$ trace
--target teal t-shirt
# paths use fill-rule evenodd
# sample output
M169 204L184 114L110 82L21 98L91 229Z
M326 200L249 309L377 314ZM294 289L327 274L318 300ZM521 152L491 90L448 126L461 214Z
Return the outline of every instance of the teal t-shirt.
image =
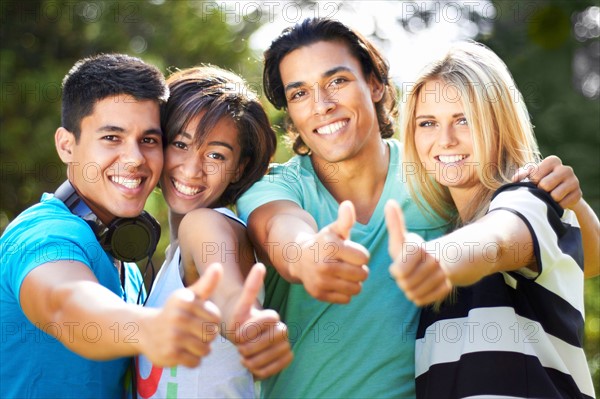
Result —
M121 285L118 271L107 253L102 249L90 227L79 217L72 214L62 202L45 193L40 203L26 210L8 225L0 240L1 259L0 278L0 313L2 320L2 337L0 349L0 397L63 398L121 398L124 393L124 376L130 360L125 358L108 361L95 361L84 358L70 351L49 333L59 334L64 337L79 329L93 342L103 334L113 335L115 339L135 339L136 326L132 325L127 331L131 331L131 336L115 336L123 327L105 330L92 321L85 324L77 320L70 321L64 325L53 323L37 326L31 323L22 311L19 298L21 285L27 274L35 268L43 264L66 260L85 264L91 269L100 284L128 302L135 303L143 280L135 264L126 264L125 291Z
M262 397L311 397L315 398L336 397L365 397L390 398L414 397L414 353L419 311L404 295L388 272L391 261L388 251L388 236L384 218L384 206L388 199L395 199L402 205L408 230L419 234L427 240L440 236L447 228L446 222L425 217L409 196L400 160L401 146L397 140L386 140L390 149L390 165L382 195L368 224L356 223L351 232L351 239L370 250L370 273L359 295L353 297L349 304L331 304L316 300L307 293L301 284L288 284L270 266L265 288L265 306L278 310L287 324L295 358L285 370L262 382ZM314 217L320 229L336 220L339 205L317 177L308 156L296 156L285 164L273 165L268 174L243 195L237 204L240 217L246 222L252 210L266 203L277 200L288 200L296 203ZM325 173L328 179L336 179L333 164L330 173ZM292 248L285 253L292 257L294 252Z

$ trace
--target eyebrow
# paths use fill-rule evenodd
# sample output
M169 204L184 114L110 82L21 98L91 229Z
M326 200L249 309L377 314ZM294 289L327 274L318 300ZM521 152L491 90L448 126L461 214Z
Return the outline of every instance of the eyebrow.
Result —
M234 150L232 146L228 143L216 140L205 143L210 146L221 146L225 147L229 149L233 152ZM181 132L178 134L190 140L194 140L191 134L186 132Z
M232 151L234 151L233 147L228 143L220 141L211 141L207 143L207 144L211 146L222 146L227 148L231 150Z
M435 119L435 116L433 115L418 115L420 116L416 116L415 119ZM461 116L464 116L464 113L456 113L451 116L454 118Z
M105 125L100 127L97 131L99 133L107 133L105 132L112 133L122 133L126 131L124 128L118 126L110 125ZM144 131L144 135L162 135L162 131L159 129L155 129L151 128L153 129L148 129Z
M189 133L185 132L181 132L177 134L180 135L188 139L192 140L193 136Z
M349 68L345 66L337 66L326 71L322 74L322 78L327 78L332 76L340 72L348 72L353 73L353 71ZM291 82L284 87L284 91L287 92L290 90L300 87L306 84L302 81L297 81L295 82Z

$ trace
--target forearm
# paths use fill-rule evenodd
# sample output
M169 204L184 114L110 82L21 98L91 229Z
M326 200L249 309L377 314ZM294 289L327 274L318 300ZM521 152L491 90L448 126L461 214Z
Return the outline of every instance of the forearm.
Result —
M294 216L283 215L274 217L268 230L264 244L263 249L267 256L270 264L275 267L280 274L288 281L292 283L302 283L298 272L299 262L302 257L307 255L301 251L309 251L303 244L309 242L317 233L317 229L305 221Z
M573 207L573 209L579 222L582 236L584 255L584 274L586 278L597 276L600 272L600 223L597 216L589 205L582 199Z
M457 232L426 243L426 251L437 259L453 286L468 286L495 272L498 268L496 261L497 246L494 244L489 244L485 237L480 237L476 242L467 232L457 231Z
M135 305L125 303L110 291L97 283L88 281L79 281L64 285L54 290L51 294L49 300L52 310L47 326L56 326L56 330L48 327L45 331L52 333L56 331L53 335L69 349L87 358L99 360L104 360L135 355L141 353L145 335L152 324L147 321L155 311L151 309L143 309Z
M260 259L271 265L288 281L294 283L300 283L301 281L297 274L298 264L302 258L308 255L309 250L303 251L299 246L308 241L318 233L318 228L313 218L298 206L288 201L277 201L257 208L251 215L248 222L248 232Z
M182 221L179 230L181 257L183 264L185 285L192 285L199 277L203 275L210 264L219 263L223 266L223 275L211 298L220 310L225 329L230 330L235 328L232 321L235 307L242 293L245 277L255 262L253 250L246 233L246 229L240 224L212 209L198 209L187 214ZM203 225L212 226L210 230L196 228Z
M449 278L453 285L463 286L472 284L493 273L515 270L525 267L534 268L534 260L532 238L525 224L516 216L510 212L496 211L474 223L457 230L450 234L428 243L428 252L435 253L435 257L439 260L442 267L446 269Z

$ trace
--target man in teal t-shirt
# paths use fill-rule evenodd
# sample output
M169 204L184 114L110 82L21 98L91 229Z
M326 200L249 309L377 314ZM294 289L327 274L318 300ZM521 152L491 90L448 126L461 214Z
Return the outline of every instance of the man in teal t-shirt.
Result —
M432 238L440 235L445 227L442 223L428 223L410 198L402 180L402 165L397 161L390 164L382 192L370 219L365 224L358 222L353 225L349 239L364 246L370 253L368 278L362 283L362 291L347 304L339 304L320 301L311 296L302 284L288 284L271 269L266 286L265 306L278 309L287 323L295 357L293 362L283 372L263 382L262 389L265 397L405 397L414 395L414 345L419 310L408 301L389 274L388 269L391 262L388 252L388 238L382 209L389 198L402 203L409 229L423 236ZM247 219L254 209L276 201L289 201L312 215L319 231L336 221L339 204L321 182L308 156L296 156L285 164L274 166L266 177L252 187L237 203L241 218ZM308 251L309 256L317 256L318 245L301 247L300 243L282 241L269 243L267 250L282 252L289 262L299 261L302 251ZM391 159L399 159L400 143L395 140L385 140ZM336 246L323 246L324 263L336 261Z
M388 67L380 53L364 38L339 22L331 20L307 20L280 35L265 53L264 79L267 96L276 107L286 109L292 122L297 156L285 164L276 166L241 198L237 205L241 218L248 221L250 233L260 257L272 266L266 286L265 305L279 310L288 326L295 358L291 365L279 374L262 382L263 397L414 397L414 343L419 310L405 298L387 271L391 261L383 209L388 198L402 203L409 228L428 238L438 237L445 229L444 221L427 220L408 197L400 156L400 144L391 138L396 114L394 89L388 78Z

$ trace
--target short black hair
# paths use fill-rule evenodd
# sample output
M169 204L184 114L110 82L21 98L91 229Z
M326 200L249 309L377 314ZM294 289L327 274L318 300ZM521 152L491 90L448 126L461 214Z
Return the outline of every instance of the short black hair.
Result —
M160 104L166 101L168 97L168 89L163 75L156 67L146 63L138 58L123 54L101 54L82 59L75 64L63 79L62 86L62 114L61 123L63 127L73 133L78 142L81 131L81 119L93 113L94 105L99 101L109 97L123 94L131 96L137 100L153 100Z

